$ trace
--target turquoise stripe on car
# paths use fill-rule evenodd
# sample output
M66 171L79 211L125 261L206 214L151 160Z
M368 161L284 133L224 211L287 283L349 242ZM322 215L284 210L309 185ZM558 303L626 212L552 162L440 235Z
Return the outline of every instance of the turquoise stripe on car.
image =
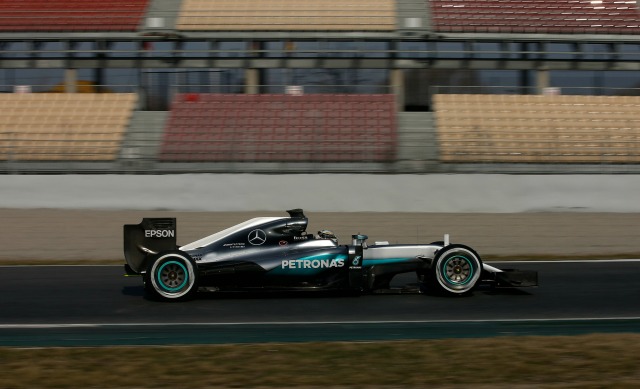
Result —
M367 267L375 265L379 265L390 264L406 262L414 258L385 258L383 259L364 259L363 262L363 267Z

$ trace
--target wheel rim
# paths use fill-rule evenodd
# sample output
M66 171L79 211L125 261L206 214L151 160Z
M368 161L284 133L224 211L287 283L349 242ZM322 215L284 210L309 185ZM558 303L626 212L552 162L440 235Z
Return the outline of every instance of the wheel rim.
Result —
M481 272L481 261L471 252L463 248L452 248L440 255L435 271L436 279L439 285L446 291L457 294L462 294L472 290L480 278Z
M455 286L468 284L473 278L474 270L473 265L469 259L460 255L454 255L446 260L443 265L443 276L447 282Z
M158 284L165 290L171 292L175 292L181 290L187 283L189 279L188 271L182 263L175 261L169 261L163 264L162 264L157 273Z
M161 296L170 299L176 299L187 295L193 290L196 280L196 275L194 267L189 259L179 255L173 254L168 254L155 261L150 271L150 280L154 290Z

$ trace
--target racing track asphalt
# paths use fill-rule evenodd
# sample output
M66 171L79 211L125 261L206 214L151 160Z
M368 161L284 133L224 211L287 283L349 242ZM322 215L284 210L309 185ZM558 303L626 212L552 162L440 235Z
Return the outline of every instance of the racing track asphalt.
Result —
M61 346L153 344L179 344L345 340L365 340L495 336L499 335L570 334L597 332L640 332L640 260L613 261L533 262L512 264L494 263L498 267L513 267L539 270L539 288L516 290L479 290L469 297L441 297L426 295L368 295L357 297L310 294L270 294L261 296L240 294L200 294L196 300L180 303L165 303L145 300L140 278L125 278L120 266L36 266L0 267L3 281L0 286L0 346ZM413 277L398 280L410 282Z

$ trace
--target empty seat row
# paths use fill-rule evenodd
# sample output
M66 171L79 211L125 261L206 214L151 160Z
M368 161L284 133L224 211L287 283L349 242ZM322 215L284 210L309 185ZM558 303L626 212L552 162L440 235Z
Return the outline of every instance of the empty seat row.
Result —
M199 102L232 102L240 104L245 103L251 103L269 105L279 107L284 103L290 103L294 102L309 103L318 102L322 103L333 102L347 103L364 102L368 103L373 102L388 102L390 94L331 94L327 93L319 94L306 94L302 95L286 94L230 94L208 93L183 93L176 95L173 102L174 104L184 102L192 103Z

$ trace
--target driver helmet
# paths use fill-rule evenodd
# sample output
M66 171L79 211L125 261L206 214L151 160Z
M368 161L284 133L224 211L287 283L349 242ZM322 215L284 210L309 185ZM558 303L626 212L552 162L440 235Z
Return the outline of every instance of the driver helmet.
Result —
M318 231L318 239L329 239L333 241L333 242L337 244L338 242L338 240L335 234L331 231L326 229L321 229L323 230Z

